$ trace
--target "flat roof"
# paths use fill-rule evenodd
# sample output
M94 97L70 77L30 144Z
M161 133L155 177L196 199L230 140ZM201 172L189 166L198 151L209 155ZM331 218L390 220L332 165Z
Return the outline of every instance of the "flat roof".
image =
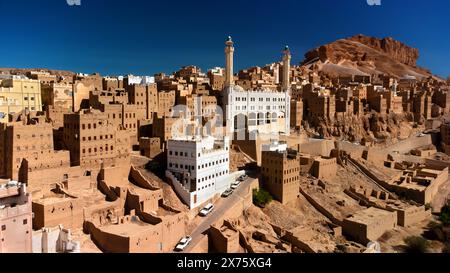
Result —
M422 172L424 172L438 175L442 173L442 170L436 170L427 168L423 168L423 169L417 171Z
M362 210L358 211L351 216L346 219L350 221L364 224L368 224L368 225L380 220L380 218L381 218L392 215L394 213L388 211L372 207L369 208L364 210Z
M110 225L102 227L101 228L102 231L112 234L123 236L130 236L141 233L150 231L150 230L152 226L153 225L147 224L139 220L138 220L127 222L123 224Z
M53 196L49 197L45 197L37 200L33 200L34 203L45 205L56 204L72 200L76 200L76 198L67 197L61 196Z

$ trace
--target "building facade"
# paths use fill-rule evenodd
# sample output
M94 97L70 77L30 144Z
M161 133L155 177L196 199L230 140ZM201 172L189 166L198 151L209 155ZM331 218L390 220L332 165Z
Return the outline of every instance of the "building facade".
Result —
M59 108L67 110L72 110L73 106L73 84L63 83L49 83L45 84L41 84L41 88L42 98L43 104L47 106L52 106L57 109Z
M12 76L10 78L4 79L0 79L0 122L7 123L9 120L9 115L19 113L24 110L35 111L42 111L41 86L39 80L32 80L24 77Z
M250 131L258 130L267 133L281 133L290 134L290 114L291 108L290 106L291 100L289 88L285 89L281 92L278 92L266 89L254 90L245 90L234 83L233 66L234 43L229 36L225 49L226 57L225 85L224 90L223 103L224 119L226 123L228 133L232 133L238 130L247 129ZM285 67L290 67L290 53L289 48L285 48L283 62ZM289 77L285 77L282 84L283 88L289 87ZM289 69L285 72L289 75Z
M271 143L272 144L263 145L262 158L262 163L261 167L264 186L274 198L284 204L297 199L299 194L300 180L300 156L296 151L287 149L287 144Z
M32 209L31 196L27 191L26 185L14 181L2 182L0 180L0 253L32 253Z
M43 116L31 117L26 115L22 115L21 120L1 125L0 128L0 169L0 173L2 173L7 177L18 181L23 170L23 160L45 163L46 166L55 164L48 155L54 153L53 130L51 123L45 123L45 117Z
M220 194L228 188L232 181L230 174L230 161L229 151L230 143L227 137L222 140L217 140L212 137L188 137L169 140L167 144L168 158L166 175L172 182L176 191L185 203L192 209L199 206L215 196L216 194Z
M70 114L64 116L64 141L67 147L70 151L71 166L97 166L103 164L106 166L111 165L115 165L118 161L128 159L130 150L130 141L129 132L123 128L116 128L109 120L107 114L96 110L82 110L78 113Z

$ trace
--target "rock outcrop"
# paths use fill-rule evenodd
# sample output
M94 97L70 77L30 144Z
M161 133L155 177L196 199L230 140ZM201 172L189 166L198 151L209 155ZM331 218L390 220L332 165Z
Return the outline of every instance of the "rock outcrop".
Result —
M301 64L310 69L316 69L332 76L367 75L383 74L393 76L399 78L410 76L418 78L426 78L433 75L427 70L416 66L419 55L419 51L389 37L381 39L362 35L358 35L353 37L338 40L332 43L318 47L306 53L304 62Z
M362 35L358 35L353 37L349 38L349 40L358 42L368 46L379 51L382 51L393 59L404 64L415 67L419 56L419 50L415 48L410 47L390 37L379 39L374 37L370 37Z
M320 135L327 139L345 139L354 142L374 142L387 144L400 139L404 139L423 129L422 127L414 129L410 123L412 117L410 113L396 114L381 114L374 112L359 117L353 116L340 116L333 120L326 119L322 119L309 120L309 125L305 129L306 132L312 135Z

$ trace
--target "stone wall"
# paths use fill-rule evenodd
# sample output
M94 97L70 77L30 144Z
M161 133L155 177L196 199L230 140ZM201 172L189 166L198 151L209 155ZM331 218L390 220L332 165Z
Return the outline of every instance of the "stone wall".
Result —
M298 149L300 153L308 154L316 156L323 156L327 157L330 156L331 152L335 147L335 145L334 141L328 140L314 140L316 141L312 141L305 143L299 144Z

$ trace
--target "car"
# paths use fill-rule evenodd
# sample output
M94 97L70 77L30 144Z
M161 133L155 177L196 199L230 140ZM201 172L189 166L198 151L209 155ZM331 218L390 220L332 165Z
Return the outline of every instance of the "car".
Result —
M232 183L231 188L232 190L236 190L240 185L241 182L239 181L235 181L237 182Z
M233 189L230 188L228 189L224 192L222 193L222 197L227 198L225 197L229 197L233 192Z
M214 207L214 205L210 203L211 204L209 204L202 209L199 214L204 217L208 215L213 211Z
M243 182L244 181L247 179L248 179L248 175L245 174L239 177L239 181Z
M192 237L191 236L187 236L183 238L182 238L178 244L175 249L177 251L182 251L191 243L192 239Z

